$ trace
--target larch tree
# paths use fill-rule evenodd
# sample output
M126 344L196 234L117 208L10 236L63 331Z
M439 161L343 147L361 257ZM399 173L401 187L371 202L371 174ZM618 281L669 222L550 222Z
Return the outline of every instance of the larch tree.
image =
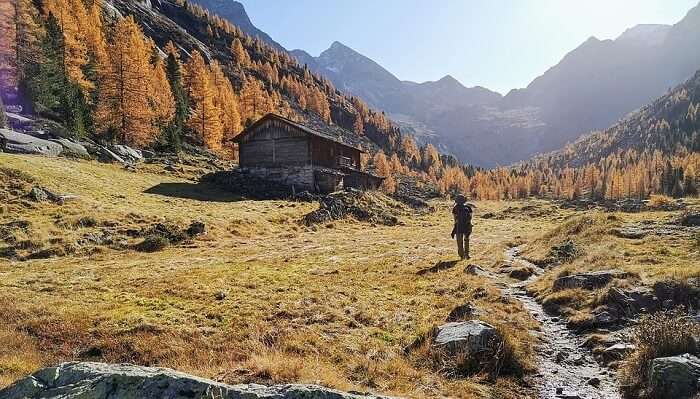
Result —
M247 51L243 46L243 45L239 38L235 38L232 43L231 47L231 51L235 62L239 67L247 67L250 63L250 57Z
M88 21L80 21L79 18L83 18L87 15L85 11L84 5L81 0L47 0L44 5L44 11L48 14L52 14L57 20L61 31L63 35L62 48L62 65L66 75L84 91L93 87L92 83L86 78L83 71L88 61L88 57L85 32L81 29Z
M210 74L209 69L199 52L195 50L192 55L187 66L189 81L189 88L191 111L187 126L200 137L204 144L209 148L213 150L220 150L223 136L223 126L220 119L221 111L215 104L215 92L211 84Z
M169 83L167 77L164 61L158 57L152 71L152 85L153 89L150 98L154 113L155 123L161 130L166 128L172 121L174 117L176 108L175 100Z
M237 99L230 81L225 75L221 67L217 62L213 62L211 66L211 79L215 92L214 102L216 107L220 108L221 114L220 119L222 123L224 141L230 140L240 131L241 119L238 109Z
M144 146L151 143L155 139L157 131L154 125L155 116L151 103L152 91L152 68L149 62L151 50L140 28L131 15L116 22L108 48L109 68L101 80L97 114L97 118L101 127L115 138L125 143L136 146Z

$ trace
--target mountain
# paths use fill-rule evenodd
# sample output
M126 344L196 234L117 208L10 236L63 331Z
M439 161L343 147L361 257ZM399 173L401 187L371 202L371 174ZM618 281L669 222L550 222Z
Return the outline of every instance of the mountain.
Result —
M376 62L345 45L336 41L316 58L302 50L294 50L289 53L302 64L306 64L311 70L328 78L337 88L362 99L374 108L385 111L406 130L427 141L440 145L440 137L428 126L423 123L433 115L462 106L469 106L481 104L492 104L501 100L501 95L482 87L467 88L451 76L448 75L437 81L420 83L400 80Z
M498 94L479 87L466 88L449 75L437 82L416 83L401 81L374 61L337 42L316 58L298 49L291 52L300 62L331 80L337 87L363 99L372 106L385 110L404 128L456 155L463 161L488 166L506 164L561 147L584 133L605 128L632 111L646 104L689 77L700 65L700 53L696 48L700 38L700 5L689 11L685 18L675 25L639 25L629 29L614 40L602 40L592 37L568 54L557 64L535 79L525 88L512 91L502 98Z
M254 26L246 12L244 6L240 2L233 0L189 0L194 3L198 4L209 10L213 14L215 14L227 20L238 27L244 32L253 37L257 37L277 50L285 50L280 44L275 41L266 33Z

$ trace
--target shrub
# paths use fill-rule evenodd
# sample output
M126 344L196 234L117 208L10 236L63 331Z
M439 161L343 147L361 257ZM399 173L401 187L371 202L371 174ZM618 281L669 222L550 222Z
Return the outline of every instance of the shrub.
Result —
M650 208L662 208L673 205L675 203L674 199L665 195L654 194L649 197L649 203L648 203Z
M648 372L652 362L655 358L674 356L686 353L697 353L698 349L694 337L700 334L700 325L688 318L685 312L677 310L670 312L660 312L650 315L644 316L631 335L635 338L636 349L625 361L620 373L621 391L626 398L650 398L654 397L653 387L649 386Z
M165 236L152 234L145 237L143 241L135 246L135 250L142 252L156 252L162 250L168 246L170 242Z
M568 262L573 260L580 254L580 250L576 246L575 242L569 239L556 245L552 246L547 257L555 259L561 262Z

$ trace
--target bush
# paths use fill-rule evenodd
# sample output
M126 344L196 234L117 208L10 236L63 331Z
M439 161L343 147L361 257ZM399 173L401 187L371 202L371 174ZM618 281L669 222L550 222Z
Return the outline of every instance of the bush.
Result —
M653 387L649 386L648 374L652 361L656 358L674 356L686 353L696 354L698 350L696 342L694 338L700 334L700 325L688 318L686 313L682 311L674 311L670 312L660 312L643 317L631 335L635 338L636 349L625 361L620 373L621 391L626 398L654 398Z
M674 199L665 195L654 194L649 197L649 203L648 203L650 208L662 208L670 206L675 204Z
M580 251L576 245L575 242L569 239L561 243L552 246L547 256L561 262L569 262L573 260L580 255Z
M142 252L156 252L162 250L168 246L170 242L167 238L161 235L156 235L154 234L146 236L144 240L140 243L135 246L135 250Z

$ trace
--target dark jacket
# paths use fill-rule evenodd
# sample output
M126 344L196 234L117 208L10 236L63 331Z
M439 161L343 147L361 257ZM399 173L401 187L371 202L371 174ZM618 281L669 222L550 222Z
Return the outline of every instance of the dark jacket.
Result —
M471 222L472 216L472 208L464 204L457 204L453 207L452 212L454 220L454 225L452 233L453 235L458 234L464 234L469 235L472 231L472 226Z

